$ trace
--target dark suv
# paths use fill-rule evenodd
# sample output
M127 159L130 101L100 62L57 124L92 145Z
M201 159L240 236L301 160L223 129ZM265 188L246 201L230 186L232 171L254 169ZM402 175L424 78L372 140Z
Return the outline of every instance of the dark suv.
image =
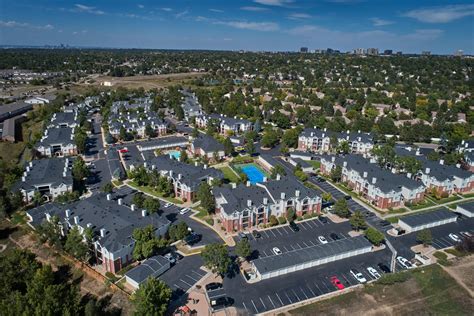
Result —
M294 222L290 222L289 225L291 229L295 232L298 232L300 230L296 223Z
M214 282L210 283L205 286L206 291L210 291L222 288L222 283Z

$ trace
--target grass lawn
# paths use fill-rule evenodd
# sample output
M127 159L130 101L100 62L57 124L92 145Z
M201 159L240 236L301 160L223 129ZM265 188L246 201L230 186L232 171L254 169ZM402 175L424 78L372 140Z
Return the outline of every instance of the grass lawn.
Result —
M445 198L439 199L439 200L434 198L430 196L430 200L431 200L438 204L442 204L454 201L461 200L462 198L458 196L452 196Z
M395 209L389 210L387 214L402 214L408 211L408 209L404 208L399 208Z
M416 204L407 207L411 210L416 210L436 205L431 199L427 199L425 198L424 200Z
M462 194L462 197L467 198L469 198L474 197L474 193L469 193L467 194Z
M307 161L308 163L312 165L315 170L319 170L321 162L320 164L320 161L312 160L309 161Z
M223 166L225 167L217 168L222 171L224 175L224 178L231 182L237 183L240 179L240 177L228 166Z
M140 186L135 183L136 182L131 181L127 183L132 187L140 191L150 194L154 196L165 200L175 204L181 204L184 203L180 200L172 197L165 197L162 193L155 190L149 187L144 186Z
M437 264L403 273L409 274L407 279L391 284L383 284L377 282L351 292L288 311L292 315L412 315L470 315L472 310L472 300L463 288Z

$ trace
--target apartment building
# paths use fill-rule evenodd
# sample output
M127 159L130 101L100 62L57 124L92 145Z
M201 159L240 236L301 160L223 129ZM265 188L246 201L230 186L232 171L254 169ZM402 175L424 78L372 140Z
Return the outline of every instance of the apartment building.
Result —
M367 133L346 131L341 133L333 132L326 129L310 128L305 128L299 136L298 141L298 151L305 151L322 153L331 151L331 139L337 139L337 143L339 144L345 140L348 144L350 153L363 154L369 153L373 146L373 139L371 134Z
M59 157L77 155L77 147L74 141L74 128L66 127L50 127L45 130L43 135L39 142L35 146L36 150L42 155L48 157Z

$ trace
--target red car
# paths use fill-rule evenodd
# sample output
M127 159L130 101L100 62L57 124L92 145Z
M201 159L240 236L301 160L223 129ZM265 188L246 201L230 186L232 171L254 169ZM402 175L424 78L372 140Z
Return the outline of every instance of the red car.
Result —
M339 290L343 290L345 287L336 276L332 276L330 279L331 283Z

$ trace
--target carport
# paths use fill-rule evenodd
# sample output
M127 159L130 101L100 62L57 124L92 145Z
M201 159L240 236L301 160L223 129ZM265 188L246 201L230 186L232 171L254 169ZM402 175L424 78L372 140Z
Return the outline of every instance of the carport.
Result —
M362 235L357 237L339 240L326 244L319 244L309 247L286 252L280 255L275 255L257 259L252 262L252 268L259 280L267 279L283 275L335 261L354 256L370 252L372 248L372 244Z
M445 209L440 209L440 210L419 214L412 215L404 217L399 219L398 225L408 233L418 231L423 229L430 228L442 225L453 222L457 220L458 215L452 212Z
M170 268L170 263L167 259L162 256L154 256L144 261L138 266L132 269L125 274L126 281L135 288L137 288L150 277L155 278L162 274Z

